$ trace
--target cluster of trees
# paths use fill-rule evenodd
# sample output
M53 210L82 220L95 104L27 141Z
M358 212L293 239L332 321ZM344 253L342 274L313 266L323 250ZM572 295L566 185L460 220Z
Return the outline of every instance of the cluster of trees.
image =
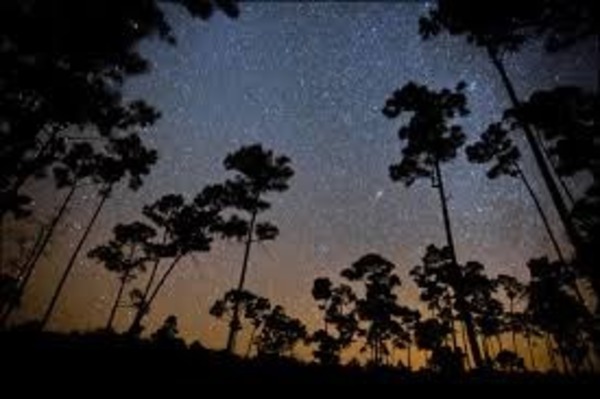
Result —
M91 184L98 187L98 203L70 258L42 319L42 326L49 321L64 285L74 266L80 252L105 204L118 184L126 182L132 190L138 189L158 157L156 151L147 147L140 135L161 116L156 109L141 99L126 101L122 94L123 83L129 78L149 71L149 63L138 51L138 42L153 35L174 45L175 40L158 0L80 2L73 0L29 1L7 0L0 4L0 147L0 323L4 325L18 306L33 273L50 244L54 233L80 189ZM48 178L48 174L54 179L57 195L64 195L61 204L48 222L36 227L34 242L13 260L5 256L5 226L18 223L32 214L32 199L26 190L33 180ZM237 17L238 11L235 4L227 0L172 0L164 2L182 5L192 16L207 19L217 7L231 17Z
M524 369L526 357L530 368L537 368L533 345L542 343L554 368L559 357L564 372L594 371L594 355L600 354L600 273L595 264L600 238L600 148L597 136L598 93L572 86L534 92L527 100L519 98L504 64L505 55L519 50L527 40L543 39L547 51L559 51L598 34L598 22L589 1L541 0L521 4L498 2L481 4L460 0L441 0L420 22L420 33L426 40L444 32L465 37L469 43L485 49L506 89L512 107L482 133L478 141L465 146L469 162L488 165L487 176L491 179L507 176L519 179L525 186L556 253L556 261L545 257L529 260L530 283L523 283L508 275L486 276L484 265L476 261L461 262L457 257L443 172L468 141L459 120L469 113L464 83L438 90L411 81L391 94L382 111L386 117L402 121L397 136L404 144L399 161L389 167L390 178L409 186L421 179L429 179L439 193L446 243L427 246L421 263L409 273L418 287L426 311L401 304L397 292L402 283L392 262L377 254L367 254L340 272L341 284L319 276L311 291L323 316L324 326L312 332L278 305L244 288L253 243L276 239L279 228L261 215L270 208L269 195L287 190L294 173L288 158L256 145L243 147L225 157L224 166L232 175L221 183L206 186L192 200L177 194L167 194L142 209L144 219L115 226L110 240L88 252L120 281L104 329L112 332L116 313L126 304L136 309L126 333L139 337L145 320L165 283L192 253L209 252L215 239L242 242L243 256L238 284L212 305L210 314L228 323L227 351L235 352L238 333L247 325L251 330L246 355L286 356L301 344L312 346L314 359L323 364L339 364L343 351L358 346L374 366L391 365L394 351L401 350L407 354L402 366L413 369L414 350L424 351L430 369L447 372L489 367L511 371ZM33 273L80 186L92 184L99 188L96 207L67 263L39 324L43 330L53 314L60 294L101 211L119 183L136 190L157 160L157 152L145 145L139 134L158 119L160 113L142 100L124 102L120 91L125 78L145 72L149 64L135 49L135 44L152 33L174 43L168 23L155 1L101 1L82 4L74 0L20 2L11 0L0 4L0 160L0 226L29 216L31 199L24 191L29 181L45 177L51 171L58 192L65 194L55 214L38 232L30 247L10 269L0 253L0 322L4 328L16 310ZM523 169L515 136L523 134L574 251L568 256L563 252L545 210ZM213 7L208 1L171 0L184 6L192 15L207 18ZM157 340L172 340L177 334L177 319L171 316L153 336ZM591 187L578 197L570 190L571 180L582 174L590 176ZM216 5L234 18L238 11L229 1L216 1ZM143 273L148 273L146 280L130 289Z

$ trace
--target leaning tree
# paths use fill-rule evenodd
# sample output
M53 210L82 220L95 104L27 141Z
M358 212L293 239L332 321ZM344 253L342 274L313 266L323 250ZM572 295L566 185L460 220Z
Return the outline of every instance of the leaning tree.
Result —
M96 247L88 253L88 257L95 259L102 263L107 270L117 275L119 280L119 287L109 314L106 325L106 330L111 332L118 307L121 305L123 295L126 285L136 278L138 273L145 271L145 264L154 257L151 248L151 241L156 234L155 230L149 226L141 222L133 222L128 224L117 224L113 229L113 238L105 244Z
M50 319L67 280L71 273L78 257L107 201L118 183L124 180L127 181L128 187L133 190L137 190L142 186L144 177L150 173L150 167L157 162L157 154L155 150L147 148L137 134L132 133L122 137L110 139L101 152L98 152L94 159L93 168L90 179L99 186L98 194L100 198L87 225L84 230L71 255L50 300L41 320L41 329L45 327Z
M479 140L473 144L466 147L466 151L467 157L470 162L479 164L490 163L492 164L487 172L488 179L495 179L504 175L519 179L523 184L532 200L541 219L559 260L563 261L565 260L559 244L541 204L539 199L519 163L521 156L520 151L509 136L509 131L507 127L501 123L494 123L489 125L486 131L482 133Z
M437 5L429 11L428 15L421 18L419 22L419 29L423 38L427 39L443 32L465 37L468 42L485 50L498 73L506 90L513 107L518 110L523 106L505 66L505 55L517 51L529 40L542 37L548 50L555 51L569 46L599 33L598 19L592 2L585 0L551 0L520 2L492 1L484 2L474 2L466 0L438 0ZM561 193L546 159L533 126L525 119L518 121L528 143L540 172L569 238L577 250L581 250L582 241L569 214L569 209Z
M168 194L162 197L154 203L144 208L144 215L153 222L159 235L162 235L162 240L154 244L152 249L158 258L152 269L150 278L144 292L134 291L134 297L137 309L127 333L136 335L142 332L142 322L167 280L187 256L197 252L210 252L212 242L216 238L223 220L221 215L222 209L213 186L209 186L204 189L188 204L181 195ZM167 260L167 267L159 277L158 269L161 260Z

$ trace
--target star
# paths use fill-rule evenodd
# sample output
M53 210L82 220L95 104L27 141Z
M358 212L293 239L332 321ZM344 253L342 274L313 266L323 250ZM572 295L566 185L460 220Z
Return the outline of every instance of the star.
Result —
M459 120L471 143L488 125L499 118L509 100L485 53L461 39L444 36L424 42L418 34L418 19L431 6L410 2L353 3L323 2L293 3L241 3L240 18L234 21L218 15L201 24L175 7L166 9L179 45L173 48L150 40L141 47L153 66L151 72L126 83L127 98L143 98L160 109L163 117L143 135L158 150L160 159L142 188L135 192L122 187L111 196L86 245L101 244L115 223L142 219L142 207L166 193L183 193L190 198L209 183L221 181L229 176L222 163L226 155L244 145L259 142L276 153L290 156L295 173L288 192L272 194L272 206L264 217L278 226L281 236L265 245L269 249L252 251L247 288L260 294L272 293L271 300L304 315L317 312L310 293L312 280L322 274L336 275L366 251L378 251L398 264L402 280L411 286L409 268L419 263L427 244L443 244L444 236L438 194L425 179L409 187L390 181L388 167L399 160L398 120L389 120L380 113L387 96L411 80L436 88L453 87L462 79L468 84L469 116ZM526 191L515 179L503 178L492 181L485 176L485 166L469 164L462 149L456 160L442 166L459 260L481 260L492 276L513 265L523 280L527 277L526 260L552 252ZM235 285L244 248L236 242L218 242L213 250L181 268L158 305L159 313L149 315L149 332L162 322L163 312L178 313L186 339L198 339L214 348L222 344L210 328L213 320L197 318L196 298L208 309L212 300ZM552 87L559 76L561 84L580 83L594 84L593 51L582 55L581 66L572 71L572 54L553 55L536 53L537 49L529 48L507 59L507 69L524 97L539 87ZM103 312L86 312L86 305L111 291L115 282L109 274L98 280L91 278L104 270L82 256L88 267L81 269L69 284L82 288L64 298L70 314L87 314L66 329L103 323ZM89 196L69 212L79 229L87 224L96 193L85 189L80 194ZM524 170L530 175L535 192L546 193L530 157L525 156ZM64 242L76 242L81 232L65 229ZM41 201L49 214L60 198ZM48 261L64 264L65 249ZM552 214L552 225L560 226ZM415 296L405 298L416 304Z

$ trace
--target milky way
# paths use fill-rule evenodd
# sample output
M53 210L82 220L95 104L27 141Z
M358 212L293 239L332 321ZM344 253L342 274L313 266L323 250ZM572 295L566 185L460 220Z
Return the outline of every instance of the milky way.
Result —
M438 194L425 179L408 188L390 181L387 167L399 158L398 121L388 120L380 113L386 97L395 89L412 80L435 88L454 87L459 80L467 82L470 116L461 122L472 140L509 105L503 88L484 51L467 45L462 38L441 37L424 43L417 33L417 19L429 7L422 3L345 4L341 3L279 4L242 3L238 21L217 14L207 22L198 22L173 6L167 10L179 42L174 48L154 40L143 43L142 52L152 61L152 72L127 84L128 96L145 98L160 109L164 117L145 134L147 142L160 150L160 160L140 192L119 191L112 201L88 246L96 245L116 222L136 219L142 205L168 192L180 192L192 196L206 184L226 178L221 159L240 146L257 142L291 158L296 172L289 191L272 197L273 209L264 216L277 224L282 234L276 241L256 246L251 261L247 287L284 305L291 313L314 324L316 307L310 296L311 281L318 275L333 276L366 252L377 252L395 262L407 288L401 296L405 301L414 301L414 288L408 280L408 270L418 263L427 243L444 244ZM459 260L480 260L492 275L502 272L526 278L525 260L553 252L529 197L519 182L508 177L492 181L486 179L484 166L468 165L462 152L458 159L443 166ZM199 339L212 348L224 344L224 330L206 313L211 303L233 284L241 263L242 247L235 243L218 244L210 254L198 254L185 263L158 300L150 318L152 329L170 312L179 316L182 332L187 339ZM518 55L507 58L507 67L522 97L536 88L549 88L556 84L595 85L594 56L580 47L556 56L544 55L538 45L531 45ZM117 280L84 256L62 299L53 326L67 328L98 327L105 319ZM48 258L49 265L35 283L40 294L29 300L28 315L38 314L45 285L57 278L52 273L64 264L65 248ZM80 199L63 234L75 238L76 226L85 223L93 197ZM535 183L558 234L562 234L543 187ZM525 170L536 183L539 179L524 146ZM125 326L127 314L123 313L118 325Z

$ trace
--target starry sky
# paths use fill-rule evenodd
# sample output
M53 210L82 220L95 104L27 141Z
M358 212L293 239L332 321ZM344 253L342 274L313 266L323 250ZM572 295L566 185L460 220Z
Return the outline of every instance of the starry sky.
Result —
M159 150L160 160L140 191L117 190L99 221L83 253L106 239L114 223L138 219L142 205L168 193L183 193L191 197L209 183L221 181L228 176L221 163L226 154L243 145L257 143L291 158L296 173L289 191L271 197L273 208L263 217L279 225L281 234L276 241L254 246L246 287L283 305L292 314L314 327L320 315L309 293L315 276L336 276L340 270L367 252L377 252L396 263L404 285L400 298L407 303L415 303L416 291L408 276L429 243L443 245L444 235L438 194L425 179L408 188L389 180L388 165L398 160L400 145L396 137L398 121L388 120L380 113L386 98L395 89L412 80L435 88L454 87L459 80L467 82L470 116L462 121L470 140L475 139L487 124L500 116L508 101L500 81L483 51L466 44L463 38L442 37L423 43L417 32L418 17L427 11L428 3L316 3L242 3L240 19L230 20L218 13L206 23L191 19L183 10L172 6L165 7L179 43L174 48L155 39L144 42L140 51L152 62L152 72L127 83L126 94L132 98L142 97L162 110L162 119L144 134L146 141ZM485 264L489 274L508 273L526 280L525 260L553 252L529 196L519 182L507 177L492 181L486 179L484 166L469 165L463 154L443 167L459 261L478 260ZM208 315L209 306L238 280L243 246L233 243L218 243L210 254L196 254L182 263L155 304L148 320L152 331L169 314L178 315L181 334L189 341L198 339L208 347L221 348L225 342L225 328ZM535 43L507 59L507 68L521 96L526 96L535 88L550 88L558 83L595 86L594 52L584 45L558 55L546 55ZM50 327L59 329L96 328L104 324L118 281L101 267L82 256L66 287ZM21 317L35 317L41 313L59 273L91 213L96 198L91 190L81 192L59 234L65 242L55 243L35 277ZM567 251L564 237L526 149L523 145L525 171L531 178ZM41 208L52 209L60 199L54 194L44 201ZM115 327L124 328L130 316L122 311Z

